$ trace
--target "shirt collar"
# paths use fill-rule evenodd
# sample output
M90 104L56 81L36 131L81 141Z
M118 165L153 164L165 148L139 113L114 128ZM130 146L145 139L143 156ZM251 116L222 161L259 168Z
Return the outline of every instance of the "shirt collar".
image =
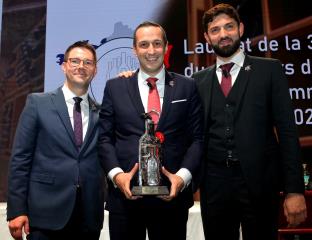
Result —
M75 94L65 85L63 85L62 89L64 96L66 102L74 102L73 98L78 96L75 95L77 94ZM86 93L78 97L82 98L82 102L88 103L88 94L86 91Z
M216 66L217 70L221 65L231 62L232 62L236 65L240 66L238 67L243 67L244 59L245 59L245 55L242 49L238 49L240 50L226 62L218 58L217 57Z
M158 85L162 84L163 85L165 81L165 71L164 64L160 72L158 73L154 76L152 76L158 79L156 83ZM146 79L150 77L151 77L140 69L138 75L138 79L140 79L145 84L147 84Z

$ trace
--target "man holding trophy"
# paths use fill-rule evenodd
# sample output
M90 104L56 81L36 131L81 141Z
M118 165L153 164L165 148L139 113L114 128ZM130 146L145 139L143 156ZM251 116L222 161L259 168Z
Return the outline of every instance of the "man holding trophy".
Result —
M146 240L146 231L150 240L186 239L186 227L188 216L188 210L193 204L193 191L194 179L198 174L200 166L203 144L203 134L202 109L199 97L194 81L181 75L166 71L163 63L168 44L164 29L158 24L151 22L144 22L135 29L133 44L134 52L138 58L141 67L129 78L120 77L107 81L100 113L99 155L101 163L110 180L106 207L109 212L109 228L111 240L138 239Z

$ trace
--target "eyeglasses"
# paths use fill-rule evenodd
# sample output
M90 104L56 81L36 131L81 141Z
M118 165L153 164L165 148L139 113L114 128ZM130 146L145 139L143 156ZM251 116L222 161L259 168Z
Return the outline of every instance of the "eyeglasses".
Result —
M68 58L68 61L71 67L78 67L81 63L82 62L83 62L83 66L87 67L88 68L94 67L95 63L95 61L94 60L86 59L83 60L78 58Z

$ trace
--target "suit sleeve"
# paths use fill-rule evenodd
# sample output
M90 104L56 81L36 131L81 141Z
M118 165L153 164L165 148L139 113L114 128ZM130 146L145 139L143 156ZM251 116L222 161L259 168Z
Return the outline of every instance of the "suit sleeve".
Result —
M293 108L289 93L288 82L279 61L274 61L272 65L272 110L273 118L279 140L284 181L284 190L287 193L300 193L304 192L304 189L302 169L300 154L300 147L298 137L297 129L294 118Z
M15 136L14 145L13 144L12 154L9 166L8 187L7 216L8 221L9 220L21 215L28 215L28 205L27 207L28 190L34 150L36 146L36 141L38 128L37 123L37 109L35 100L33 95L29 95L26 100L26 104L21 114Z
M201 102L199 96L199 94L194 81L192 81L191 90L189 110L187 118L187 128L188 136L190 143L185 155L181 166L186 168L192 173L193 183L197 179L202 158L203 144L203 112Z
M104 95L99 115L100 130L98 144L98 151L100 162L105 172L108 173L112 169L116 167L120 167L116 154L115 147L115 117L113 104L111 96L110 88L110 84L108 81L104 91Z

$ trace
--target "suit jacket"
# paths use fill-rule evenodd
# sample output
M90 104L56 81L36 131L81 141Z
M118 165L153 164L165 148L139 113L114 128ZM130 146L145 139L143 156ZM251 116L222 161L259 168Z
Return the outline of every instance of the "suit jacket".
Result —
M81 193L85 211L84 218L90 229L98 230L102 228L104 209L103 181L104 173L99 163L96 149L98 132L98 111L94 102L89 98L90 109L88 129L80 151L76 148L73 130L62 90L60 88L53 92L29 94L25 107L20 117L16 133L9 170L9 174L7 218L11 219L21 215L28 215L31 226L46 229L56 230L64 227L71 215L75 203L78 180L78 176L81 187Z
M304 191L301 162L300 161L300 150L292 105L288 88L288 83L280 63L278 60L246 56L243 66L240 71L235 83L238 84L238 99L236 99L236 109L234 115L234 136L238 155L246 182L253 193L258 196L262 194L275 192L280 190L281 182L284 191L288 193L296 192L300 193ZM214 65L193 75L200 94L204 109L205 129L205 141L209 141L209 137L208 133L210 124L209 117L211 106L212 79L216 78L216 66ZM209 157L209 151L204 155Z
M194 81L181 75L173 73L166 72L165 81L165 89L161 115L156 131L163 132L165 139L163 146L164 153L163 166L172 173L176 173L181 168L187 168L191 173L193 177L196 176L200 163L203 143L202 118L201 106L199 96ZM116 167L120 167L126 172L130 171L134 165L138 160L138 153L139 139L143 134L145 130L144 120L141 115L145 112L141 99L138 86L137 73L130 78L117 78L109 80L106 84L100 115L101 132L99 138L99 149L100 159L106 173ZM110 183L107 205L109 211L123 212L126 200L123 194ZM191 184L187 188L182 191L174 202L188 208L193 204ZM132 179L132 184L136 184L137 179ZM164 201L158 199L160 203Z

